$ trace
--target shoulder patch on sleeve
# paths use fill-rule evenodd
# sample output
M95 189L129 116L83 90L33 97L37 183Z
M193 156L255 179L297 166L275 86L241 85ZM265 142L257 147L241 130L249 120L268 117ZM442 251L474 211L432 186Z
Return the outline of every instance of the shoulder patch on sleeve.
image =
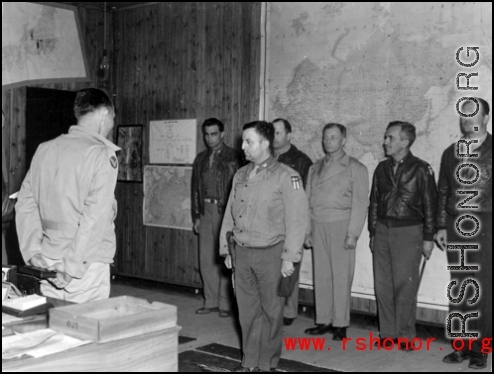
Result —
M301 186L300 179L298 176L292 176L291 178L292 186L294 190L299 190Z
M110 163L113 168L116 169L118 166L118 161L116 157L114 156L113 155L110 159Z

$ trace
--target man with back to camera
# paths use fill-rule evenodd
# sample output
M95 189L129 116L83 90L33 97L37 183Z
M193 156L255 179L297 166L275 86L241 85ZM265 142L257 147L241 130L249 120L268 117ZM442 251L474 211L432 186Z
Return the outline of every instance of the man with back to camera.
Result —
M204 287L204 306L196 311L196 314L208 314L212 312L219 312L219 317L229 317L231 313L230 280L225 271L219 252L219 234L226 204L231 188L232 179L240 164L237 152L223 143L224 133L224 124L216 118L211 118L204 121L202 128L204 139L207 149L196 156L193 167L192 186L192 216L194 224L194 232L199 235L200 269Z
M429 164L414 156L410 150L416 138L415 126L407 122L395 121L389 124L386 131L384 146L387 159L379 163L374 173L370 199L369 218L370 246L373 257L376 299L378 306L380 340L397 341L403 350L411 349L408 343L416 337L414 313L409 327L408 323L418 289L419 269L422 253L428 260L434 246L437 194L433 171Z
M20 190L16 207L16 223L21 253L27 264L57 272L57 277L41 283L41 291L44 296L80 303L108 298L110 293L110 265L113 261L116 248L114 221L117 211L114 195L118 171L118 163L115 152L120 149L109 140L114 124L115 111L112 102L104 92L98 89L90 88L79 91L76 96L74 109L77 125L70 127L69 132L39 146Z
M312 223L306 241L306 247L313 247L314 263L314 283L317 327L306 329L305 333L311 335L320 335L333 331L333 340L342 340L347 337L346 331L350 323L350 312L351 290L354 275L356 255L356 245L364 225L369 203L369 177L367 167L344 151L347 133L346 127L336 123L328 123L323 130L323 145L326 156L319 160L310 168L307 184L307 193Z
M294 264L301 260L303 243L308 221L308 205L300 175L294 170L276 160L273 155L274 128L272 124L262 121L256 121L243 126L242 146L249 164L239 169L235 176L220 234L220 253L225 257L225 263L228 268L232 268L232 258L228 251L226 232L232 231L235 243L235 286L242 336L243 357L241 366L233 370L239 372L260 371L272 371L276 369L282 352L284 298L278 296L278 288L282 277L290 276L294 271Z
M487 353L492 353L492 136L486 131L489 118L489 104L481 98L476 98L479 108L474 101L468 100L462 104L462 114L473 114L478 108L478 113L471 117L460 116L460 129L463 136L461 140L450 145L442 155L438 187L437 242L442 250L446 250L449 266L457 266L461 264L459 249L448 249L447 245L461 244L478 245L478 250L465 250L465 265L479 266L478 270L451 271L451 280L456 282L451 291L451 297L458 297L459 289L467 279L475 280L478 284L480 295L475 303L469 306L468 301L475 298L475 287L471 285L467 286L462 300L458 303L450 303L450 313L457 312L464 316L469 313L479 312L479 316L467 319L465 332L479 332L479 338L471 345L467 339L463 339L463 348L458 342L456 350L443 358L443 362L457 364L469 358L469 368L482 369L487 366ZM461 235L456 227L456 223L462 215L470 215L479 220L479 232L473 236ZM459 227L463 232L472 233L477 228L474 221L465 219ZM450 332L460 332L461 328L459 318L454 318ZM471 167L460 169L457 176L457 168L463 164L473 164L479 170L479 174ZM457 191L476 191L479 195L461 194ZM460 183L459 178L467 182L474 181L472 184ZM471 156L461 158L456 152ZM486 344L481 340L488 339ZM462 202L464 207L458 208Z
M292 127L289 121L281 118L273 120L273 125L275 129L275 135L273 145L275 154L278 158L278 161L289 166L300 174L305 189L307 181L307 177L312 161L308 156L291 143ZM298 265L298 272L294 274L297 278L292 295L286 298L284 313L283 324L287 326L292 324L298 313L299 285L299 280L300 262Z

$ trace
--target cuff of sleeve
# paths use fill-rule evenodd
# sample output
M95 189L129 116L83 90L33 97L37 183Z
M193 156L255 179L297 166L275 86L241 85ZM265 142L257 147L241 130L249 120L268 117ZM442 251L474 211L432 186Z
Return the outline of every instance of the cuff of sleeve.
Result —
M85 261L79 264L72 262L71 262L66 259L64 259L64 267L66 274L67 274L73 278L79 279L83 278L83 277L90 265Z
M426 241L433 241L434 239L434 234L432 233L425 233L424 231L423 236L423 240Z
M287 249L285 249L281 257L282 260L289 261L295 263L300 262L302 258L302 250L297 251L294 255L294 253L290 253Z
M228 255L229 253L229 252L228 248L226 244L222 245L220 245L220 256L223 256L224 257Z

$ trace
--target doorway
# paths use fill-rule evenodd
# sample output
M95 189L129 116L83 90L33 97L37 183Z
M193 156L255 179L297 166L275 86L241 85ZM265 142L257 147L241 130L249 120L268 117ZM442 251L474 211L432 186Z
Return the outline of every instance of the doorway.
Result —
M62 134L68 133L69 128L77 122L73 111L73 107L76 95L76 92L51 89L28 87L26 94L26 166L28 170L32 159L39 145L44 142L51 140Z

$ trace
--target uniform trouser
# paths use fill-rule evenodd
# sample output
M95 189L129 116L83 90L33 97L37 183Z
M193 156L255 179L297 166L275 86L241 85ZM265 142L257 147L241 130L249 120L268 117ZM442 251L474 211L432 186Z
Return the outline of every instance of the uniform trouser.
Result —
M84 275L81 279L73 279L67 287L61 290L55 288L52 284L47 281L41 281L41 292L43 296L67 301L80 304L88 302L108 299L110 294L110 265L103 263L92 263ZM56 261L46 258L44 258L49 267L60 261Z
M267 249L250 249L236 245L235 274L236 296L242 333L242 345L243 353L242 366L248 368L258 368L262 370L269 370L277 367L282 351L283 325L283 306L284 298L278 296L278 286L281 279L282 253L284 244L283 242Z
M225 311L230 311L231 307L230 286L231 282L224 264L224 260L219 256L219 235L223 217L218 212L218 208L216 204L205 203L205 211L200 220L199 235L200 257L200 270L203 282L204 304L204 308L218 308Z
M349 221L347 220L328 223L322 223L313 221L312 226L314 254L314 279L316 314L316 324L331 324L335 327L347 327L350 323L350 310L351 288L353 280L355 265L355 250L346 250L344 247Z
M420 263L423 251L423 236L422 225L403 227L389 228L378 221L376 228L376 233L374 239L373 262L374 266L375 290L378 307L379 329L381 338L395 338L404 337L410 340L416 337L415 324L415 312L413 314L410 326L408 324L418 286Z
M2 264L8 265L8 258L6 249L6 245L5 238L3 230L2 231Z
M479 299L470 306L467 301L473 298L475 294L475 288L472 284L467 286L462 300L458 303L450 303L450 313L457 312L464 316L469 313L479 312L478 318L473 317L466 320L465 333L474 332L479 333L478 340L473 343L471 351L482 352L482 338L492 338L492 213L483 213L469 212L468 214L476 217L480 224L479 232L474 236L463 236L456 230L456 218L448 215L447 220L447 244L452 245L458 244L463 245L479 245L478 250L464 249L464 266L479 266L479 270L450 271L452 281L457 281L450 292L452 298L458 298L461 286L465 280L471 279L477 282L479 289ZM447 249L448 262L449 266L460 266L460 249ZM466 219L461 224L460 229L467 233L473 232L477 226L472 220ZM456 333L461 332L461 321L457 318L452 319L451 332ZM491 342L487 341L485 348L492 347ZM456 348L461 349L461 343L455 343ZM468 343L464 341L464 349L468 349Z

